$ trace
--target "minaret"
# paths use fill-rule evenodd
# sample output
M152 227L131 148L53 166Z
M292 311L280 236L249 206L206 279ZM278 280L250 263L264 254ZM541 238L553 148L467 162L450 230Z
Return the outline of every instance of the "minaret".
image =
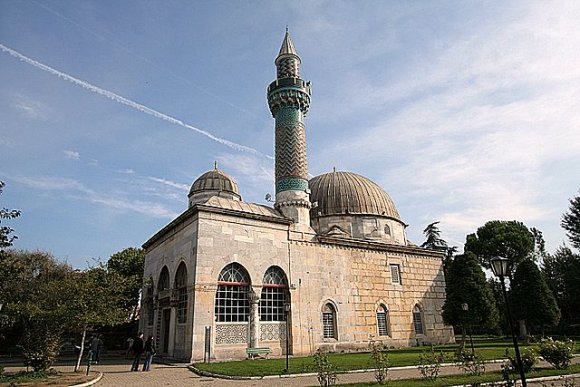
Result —
M287 217L293 219L295 223L310 227L310 191L308 187L308 169L306 151L306 138L304 118L309 109L311 90L310 83L301 79L299 74L301 59L297 54L286 27L286 33L280 50L275 62L277 69L277 79L269 85L267 94L269 107L275 120L275 163L276 197L275 208L279 210Z

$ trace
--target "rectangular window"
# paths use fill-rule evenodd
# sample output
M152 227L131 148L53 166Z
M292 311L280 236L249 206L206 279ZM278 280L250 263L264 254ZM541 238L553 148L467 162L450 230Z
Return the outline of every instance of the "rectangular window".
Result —
M332 312L326 312L322 314L323 320L323 337L326 338L335 338L334 327L334 316Z
M385 312L377 312L377 314L378 332L379 336L388 336L387 321L387 316Z
M413 320L415 332L417 334L423 334L423 326L422 322L421 313L419 312L413 312Z
M401 280L400 267L398 264L390 264L390 268L391 274L392 284L401 284Z
M178 296L177 317L177 322L180 323L185 323L187 319L187 288L183 287L185 288L180 288L178 291Z

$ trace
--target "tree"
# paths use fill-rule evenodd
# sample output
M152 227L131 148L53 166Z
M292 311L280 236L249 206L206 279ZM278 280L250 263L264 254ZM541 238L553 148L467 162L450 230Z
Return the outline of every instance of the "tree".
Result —
M457 255L449 264L446 281L446 299L443 306L442 317L446 323L457 326L461 324L462 328L463 343L465 341L465 325L484 325L490 328L496 327L498 320L498 315L493 294L491 289L486 281L485 274L479 264L478 258L472 253L468 252L461 255ZM463 310L462 304L468 304L468 311Z
M145 251L140 248L130 247L114 254L110 258L107 263L107 270L118 274L125 279L126 285L124 294L124 298L121 302L121 308L133 311L132 317L135 318L143 285L143 276L145 257Z
M69 296L61 303L67 308L58 318L69 332L80 333L80 351L75 368L75 372L79 369L87 331L102 326L111 326L126 322L133 311L120 307L126 300L125 295L132 284L126 278L113 271L108 270L104 267L96 267L81 271L75 271L59 284L60 289Z
M524 336L528 336L525 334L533 326L538 326L543 328L546 325L557 325L560 318L560 311L553 295L545 280L536 264L530 259L525 259L519 264L511 282L510 300L510 304L515 318L521 320L525 321L526 332L519 332Z
M6 251L1 254L0 271L0 299L4 300L5 305L2 311L3 325L20 327L21 336L20 343L26 365L30 366L37 370L46 370L54 361L58 353L60 338L64 330L63 322L56 316L65 311L62 300L67 294L54 287L72 271L71 267L65 264L57 262L52 255L42 252L12 251Z
M477 233L468 235L466 239L465 250L472 252L478 256L483 267L490 270L490 260L496 256L500 256L509 259L514 268L534 251L534 245L535 241L534 236L524 224L518 221L503 221L495 220L487 222L484 226L478 228Z
M426 241L420 247L431 249L447 249L447 242L440 238L441 232L437 225L441 222L437 221L429 224L423 231L423 232L426 237Z
M561 226L567 231L567 235L570 241L575 248L580 249L580 196L576 196L570 200L570 204L569 211L563 214L562 219Z
M14 230L7 226L0 226L0 249L4 249L8 247L12 246L14 240L17 239L17 236L11 235ZM15 219L21 215L21 210L10 210L6 208L0 208L0 225L3 219ZM2 193L5 185L4 181L0 181L0 194Z
M571 249L565 246L558 248L554 254L548 254L543 261L543 265L541 270L547 283L553 294L561 311L561 323L564 327L580 323L580 315L577 310L580 310L580 275L580 255L573 253Z

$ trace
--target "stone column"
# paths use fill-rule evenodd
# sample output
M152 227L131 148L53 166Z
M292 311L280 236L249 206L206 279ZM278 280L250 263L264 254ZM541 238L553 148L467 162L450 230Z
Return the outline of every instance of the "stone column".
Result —
M259 315L259 296L251 289L249 294L250 306L250 347L254 348L258 347L259 343L260 332Z

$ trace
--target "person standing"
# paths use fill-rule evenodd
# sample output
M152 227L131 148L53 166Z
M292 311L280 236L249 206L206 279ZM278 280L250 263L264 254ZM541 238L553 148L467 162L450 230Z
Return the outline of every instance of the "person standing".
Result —
M100 360L100 354L102 349L103 343L101 339L96 335L92 337L89 350L92 352L92 360L94 364L98 364Z
M134 356L131 371L138 371L141 359L144 349L143 333L139 332L138 336L135 339L133 343L132 349Z
M151 364L156 351L155 352L154 336L149 336L144 345L145 359L143 366L143 371L150 371Z

